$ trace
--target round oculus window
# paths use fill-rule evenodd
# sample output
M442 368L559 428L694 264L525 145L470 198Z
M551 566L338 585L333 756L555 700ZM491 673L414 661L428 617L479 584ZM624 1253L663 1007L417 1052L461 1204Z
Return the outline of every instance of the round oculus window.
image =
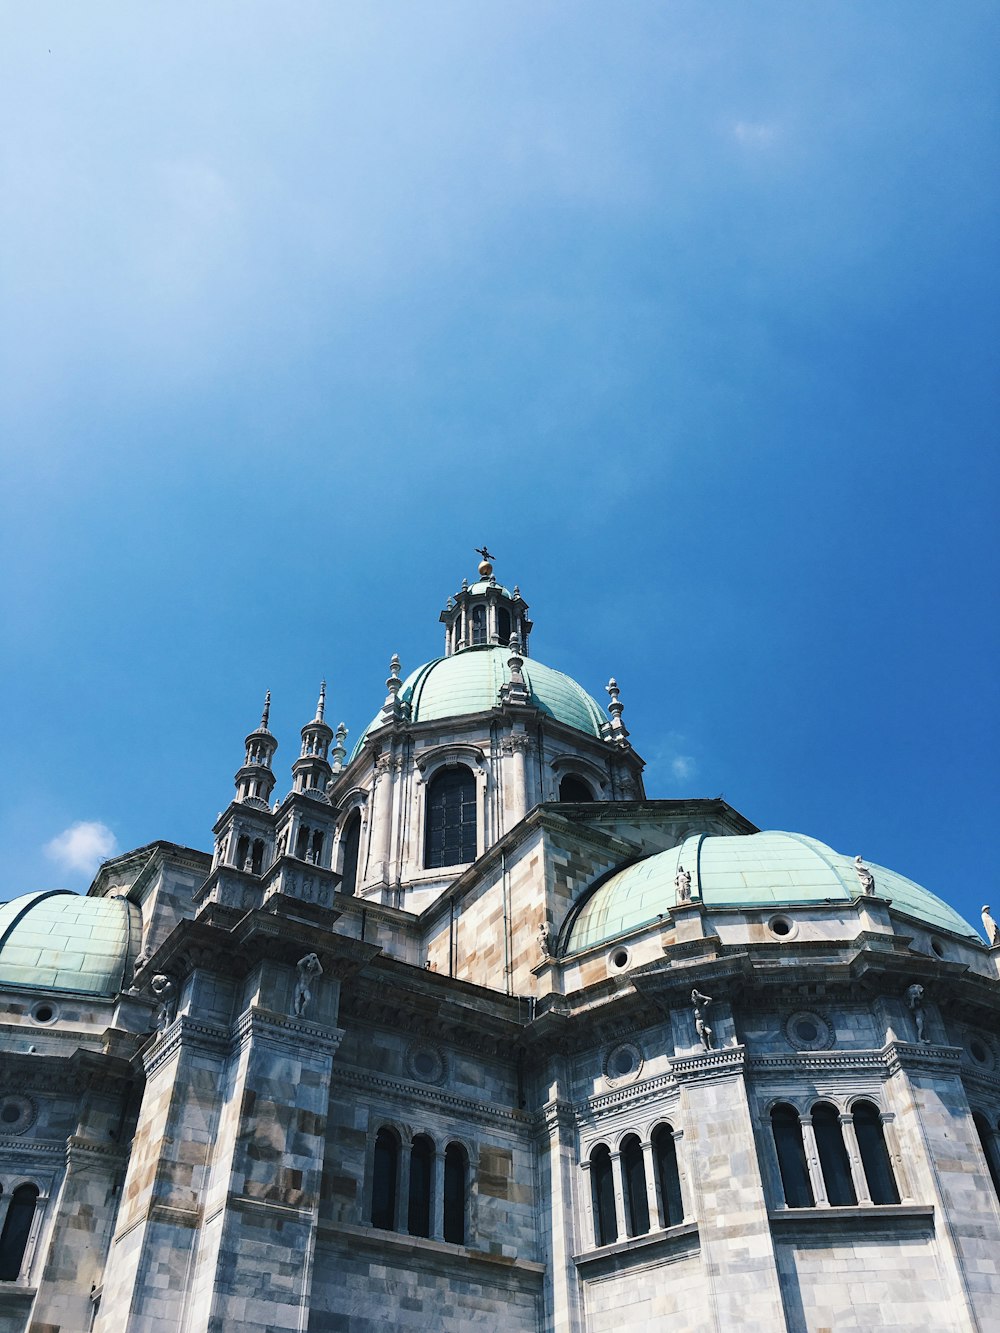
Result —
M31 1016L34 1021L41 1024L50 1024L57 1016L57 1011L52 1003L47 1001L43 1001L34 1005L31 1010Z
M768 922L768 928L773 935L780 939L784 939L792 937L796 932L796 928L793 922L787 917L783 915L777 915L770 918Z
M611 1048L605 1057L604 1066L605 1076L612 1084L635 1078L642 1068L643 1058L641 1051L634 1043L626 1042Z
M421 1044L410 1047L405 1058L409 1075L418 1081L428 1083L440 1083L444 1076L445 1068L443 1056L437 1047Z
M622 970L628 966L630 959L629 951L626 948L623 947L613 950L609 958L609 962L611 967L616 970Z
M786 1038L794 1049L805 1052L829 1049L834 1043L834 1029L828 1020L814 1011L798 1011L787 1016L784 1026Z
M37 1109L33 1101L24 1095L14 1094L0 1096L0 1135L7 1134L19 1135L27 1131L36 1119Z

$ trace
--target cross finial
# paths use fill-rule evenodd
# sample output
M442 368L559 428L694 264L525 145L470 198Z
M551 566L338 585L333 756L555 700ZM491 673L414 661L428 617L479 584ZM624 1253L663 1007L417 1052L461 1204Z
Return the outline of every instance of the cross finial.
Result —
M491 554L485 544L480 548L474 548L477 554L481 556L484 561L491 561L495 559L495 556Z

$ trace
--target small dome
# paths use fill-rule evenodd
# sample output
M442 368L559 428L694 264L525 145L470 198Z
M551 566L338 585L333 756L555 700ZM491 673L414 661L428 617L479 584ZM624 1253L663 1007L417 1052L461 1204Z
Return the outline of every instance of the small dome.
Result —
M0 905L0 987L65 992L112 998L123 989L132 959L137 952L141 929L140 909L122 898L80 896L65 889L26 895Z
M510 653L509 647L491 645L468 648L447 657L438 658L412 672L403 683L399 698L410 705L412 722L439 720L487 711L500 704L500 687L511 679L507 664ZM557 721L598 738L605 719L596 701L570 677L533 659L524 658L522 673L530 690L532 704ZM367 735L382 723L379 714L364 731L355 748L354 755L358 753Z
M596 945L646 925L672 910L676 900L675 877L681 864L692 876L692 896L710 907L770 908L821 903L847 903L858 896L860 888L852 857L837 853L816 839L794 833L773 831L741 836L691 835L678 845L615 872L578 905L564 951L571 953ZM945 902L920 885L889 869L870 863L877 896L891 898L894 908L932 927L978 940L980 935Z
M496 593L508 599L513 599L513 594L503 585L486 581L478 581L470 586L466 591L470 594L475 595L484 594L492 590Z

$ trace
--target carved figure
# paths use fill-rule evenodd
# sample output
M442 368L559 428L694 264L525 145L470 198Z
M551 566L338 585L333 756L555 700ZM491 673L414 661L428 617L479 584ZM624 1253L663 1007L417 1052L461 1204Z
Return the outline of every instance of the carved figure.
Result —
M553 942L551 925L547 922L543 921L540 925L537 934L538 946L543 959L547 959L553 957Z
M874 895L875 891L875 880L869 868L864 864L862 856L859 853L854 860L854 867L861 885L862 892L867 895Z
M923 1002L924 987L918 983L912 983L906 991L907 1004L913 1014L918 1042L925 1043L929 1040L924 1036L925 1016Z
M150 985L155 998L159 1001L160 1005L156 1020L156 1029L161 1032L166 1029L175 1017L177 1000L175 983L170 977L164 974L155 974L152 979Z
M991 947L1000 944L1000 927L991 914L989 905L982 906L982 918L988 941Z
M677 903L691 902L691 874L680 864L675 878L676 898Z
M698 992L696 988L691 991L691 1001L694 1008L695 1027L703 1046L706 1051L713 1050L713 1030L707 1023L705 1019L705 1012L712 1002L712 998Z
M136 959L133 971L133 981L138 974L149 962L151 955L151 950L147 944L143 948Z
M297 964L297 980L294 994L293 1009L294 1016L303 1018L312 998L310 983L323 974L323 969L319 959L315 953L309 953L299 960Z

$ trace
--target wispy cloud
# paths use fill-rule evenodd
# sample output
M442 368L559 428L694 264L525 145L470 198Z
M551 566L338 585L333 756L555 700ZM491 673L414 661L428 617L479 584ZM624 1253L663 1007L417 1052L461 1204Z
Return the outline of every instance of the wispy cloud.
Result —
M95 872L101 861L112 855L117 850L117 842L112 830L100 821L78 821L61 832L48 842L44 849L46 855L64 869L90 875Z
M679 781L684 781L693 777L696 767L694 758L688 755L678 754L673 757L670 765L673 776Z
M773 143L777 135L777 128L773 123L748 121L736 121L732 128L733 137L741 144L753 148L761 148L766 147Z

